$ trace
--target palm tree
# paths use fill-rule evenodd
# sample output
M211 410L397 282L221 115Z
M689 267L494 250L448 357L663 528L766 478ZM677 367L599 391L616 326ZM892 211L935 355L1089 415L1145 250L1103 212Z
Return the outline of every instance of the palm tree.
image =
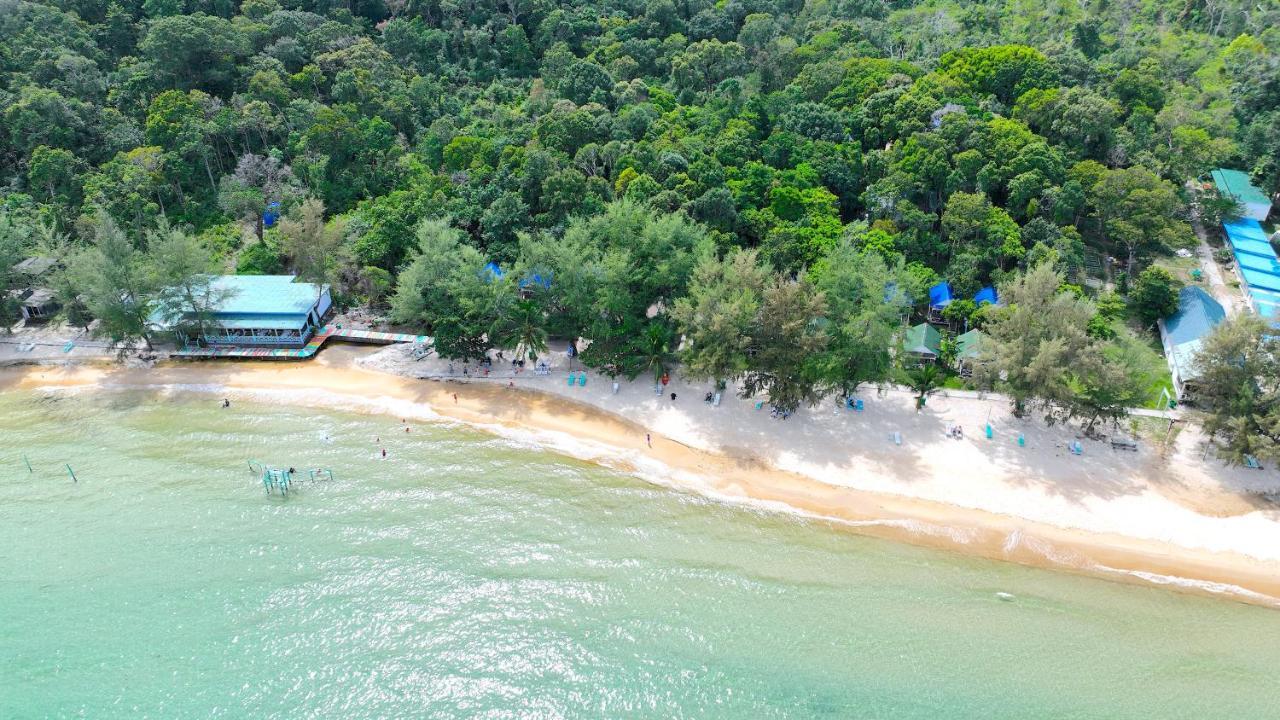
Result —
M511 315L510 338L516 342L520 359L528 359L536 362L538 354L547 350L547 333L544 327L545 318L540 305L532 299L519 299L514 305Z
M668 368L675 360L674 350L675 334L673 327L662 319L650 322L635 340L635 350L636 374L646 371L652 371L655 382L659 381Z
M942 372L936 364L926 363L908 371L909 386L916 395L916 407L917 413L924 407L927 397L941 387L945 378Z

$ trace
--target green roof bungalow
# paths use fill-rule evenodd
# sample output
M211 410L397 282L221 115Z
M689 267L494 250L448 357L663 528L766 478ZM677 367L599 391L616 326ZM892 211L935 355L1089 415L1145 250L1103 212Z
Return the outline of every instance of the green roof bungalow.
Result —
M1185 400L1192 391L1199 372L1194 361L1203 341L1225 318L1224 308L1206 292L1198 286L1187 286L1180 291L1178 311L1158 323L1167 362L1170 368L1175 389L1180 400Z
M1260 222L1265 221L1272 208L1271 199L1260 189L1252 184L1249 175L1239 170L1227 169L1212 170L1211 176L1220 196L1235 200L1242 208L1242 217L1254 219Z
M180 347L194 343L205 346L303 347L321 325L333 309L329 286L296 281L293 275L221 275L213 278L208 296L213 307L201 317L162 305L153 312L150 321L158 330L174 332Z
M941 336L938 330L928 323L921 323L908 329L903 339L901 348L905 356L920 362L932 362L939 358L941 343Z
M985 341L985 335L975 328L956 337L956 361L962 377L970 377L981 355Z

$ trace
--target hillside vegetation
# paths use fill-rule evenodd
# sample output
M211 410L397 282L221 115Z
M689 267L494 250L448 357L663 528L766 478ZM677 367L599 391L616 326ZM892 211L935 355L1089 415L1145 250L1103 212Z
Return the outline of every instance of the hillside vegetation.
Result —
M1192 243L1191 208L1217 218L1222 204L1189 192L1185 183L1220 165L1245 168L1268 193L1280 192L1280 5L1252 0L833 0L829 1L527 0L0 0L0 255L58 254L68 268L58 285L68 314L120 342L145 335L146 305L161 287L207 268L267 273L289 270L333 284L342 303L389 307L393 319L434 333L441 354L474 359L499 343L540 353L550 337L590 339L583 361L616 373L662 372L679 355L688 373L720 382L735 379L784 408L889 377L897 360L886 350L902 324L922 309L927 287L945 277L961 299L945 318L954 331L982 325L1002 354L974 382L1000 383L1016 397L1091 418L1149 398L1149 334L1180 280L1146 268L1152 257ZM990 283L1024 304L980 312L967 298ZM492 260L506 275L480 272Z

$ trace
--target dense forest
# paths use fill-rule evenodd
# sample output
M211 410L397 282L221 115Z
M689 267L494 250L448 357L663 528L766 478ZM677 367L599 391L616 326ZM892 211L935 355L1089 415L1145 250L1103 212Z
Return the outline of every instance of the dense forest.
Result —
M679 358L685 373L722 385L730 380L786 409L898 375L925 394L944 380L938 367L902 369L890 349L905 323L920 319L930 285L947 279L959 298L939 321L956 332L977 325L991 336L986 362L971 382L1000 385L1022 408L1033 403L1092 420L1151 400L1141 352L1150 352L1153 321L1170 310L1178 280L1150 260L1194 243L1193 214L1212 222L1232 209L1188 183L1218 166L1244 168L1267 193L1280 192L1280 3L1251 0L591 0L0 0L0 268L36 252L60 258L57 288L68 316L121 343L146 337L149 305L168 292L199 302L190 278L210 269L255 273L293 272L332 284L341 304L384 308L393 321L432 332L441 355L473 360L495 345L544 352L549 338L584 338L583 362L616 374L661 373ZM999 286L1006 303L982 310L967 298L986 285Z

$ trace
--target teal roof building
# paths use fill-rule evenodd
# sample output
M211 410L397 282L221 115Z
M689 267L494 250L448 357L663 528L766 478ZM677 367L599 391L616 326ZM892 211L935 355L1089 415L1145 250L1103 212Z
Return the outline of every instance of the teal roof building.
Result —
M193 313L184 311L173 302L163 303L152 313L151 322L157 328L175 333L180 344L185 346L194 342L201 345L302 347L321 325L333 307L329 286L297 281L294 275L220 275L211 279L207 297L215 306L203 321Z
M1235 169L1219 169L1212 171L1211 176L1220 196L1235 200L1242 208L1242 217L1264 222L1272 209L1271 199L1260 189L1253 184L1248 174Z
M1225 309L1199 286L1187 286L1179 293L1179 306L1176 312L1158 323L1166 358L1179 399L1184 399L1190 393L1199 374L1195 365L1195 355L1199 352L1203 341L1226 317Z

